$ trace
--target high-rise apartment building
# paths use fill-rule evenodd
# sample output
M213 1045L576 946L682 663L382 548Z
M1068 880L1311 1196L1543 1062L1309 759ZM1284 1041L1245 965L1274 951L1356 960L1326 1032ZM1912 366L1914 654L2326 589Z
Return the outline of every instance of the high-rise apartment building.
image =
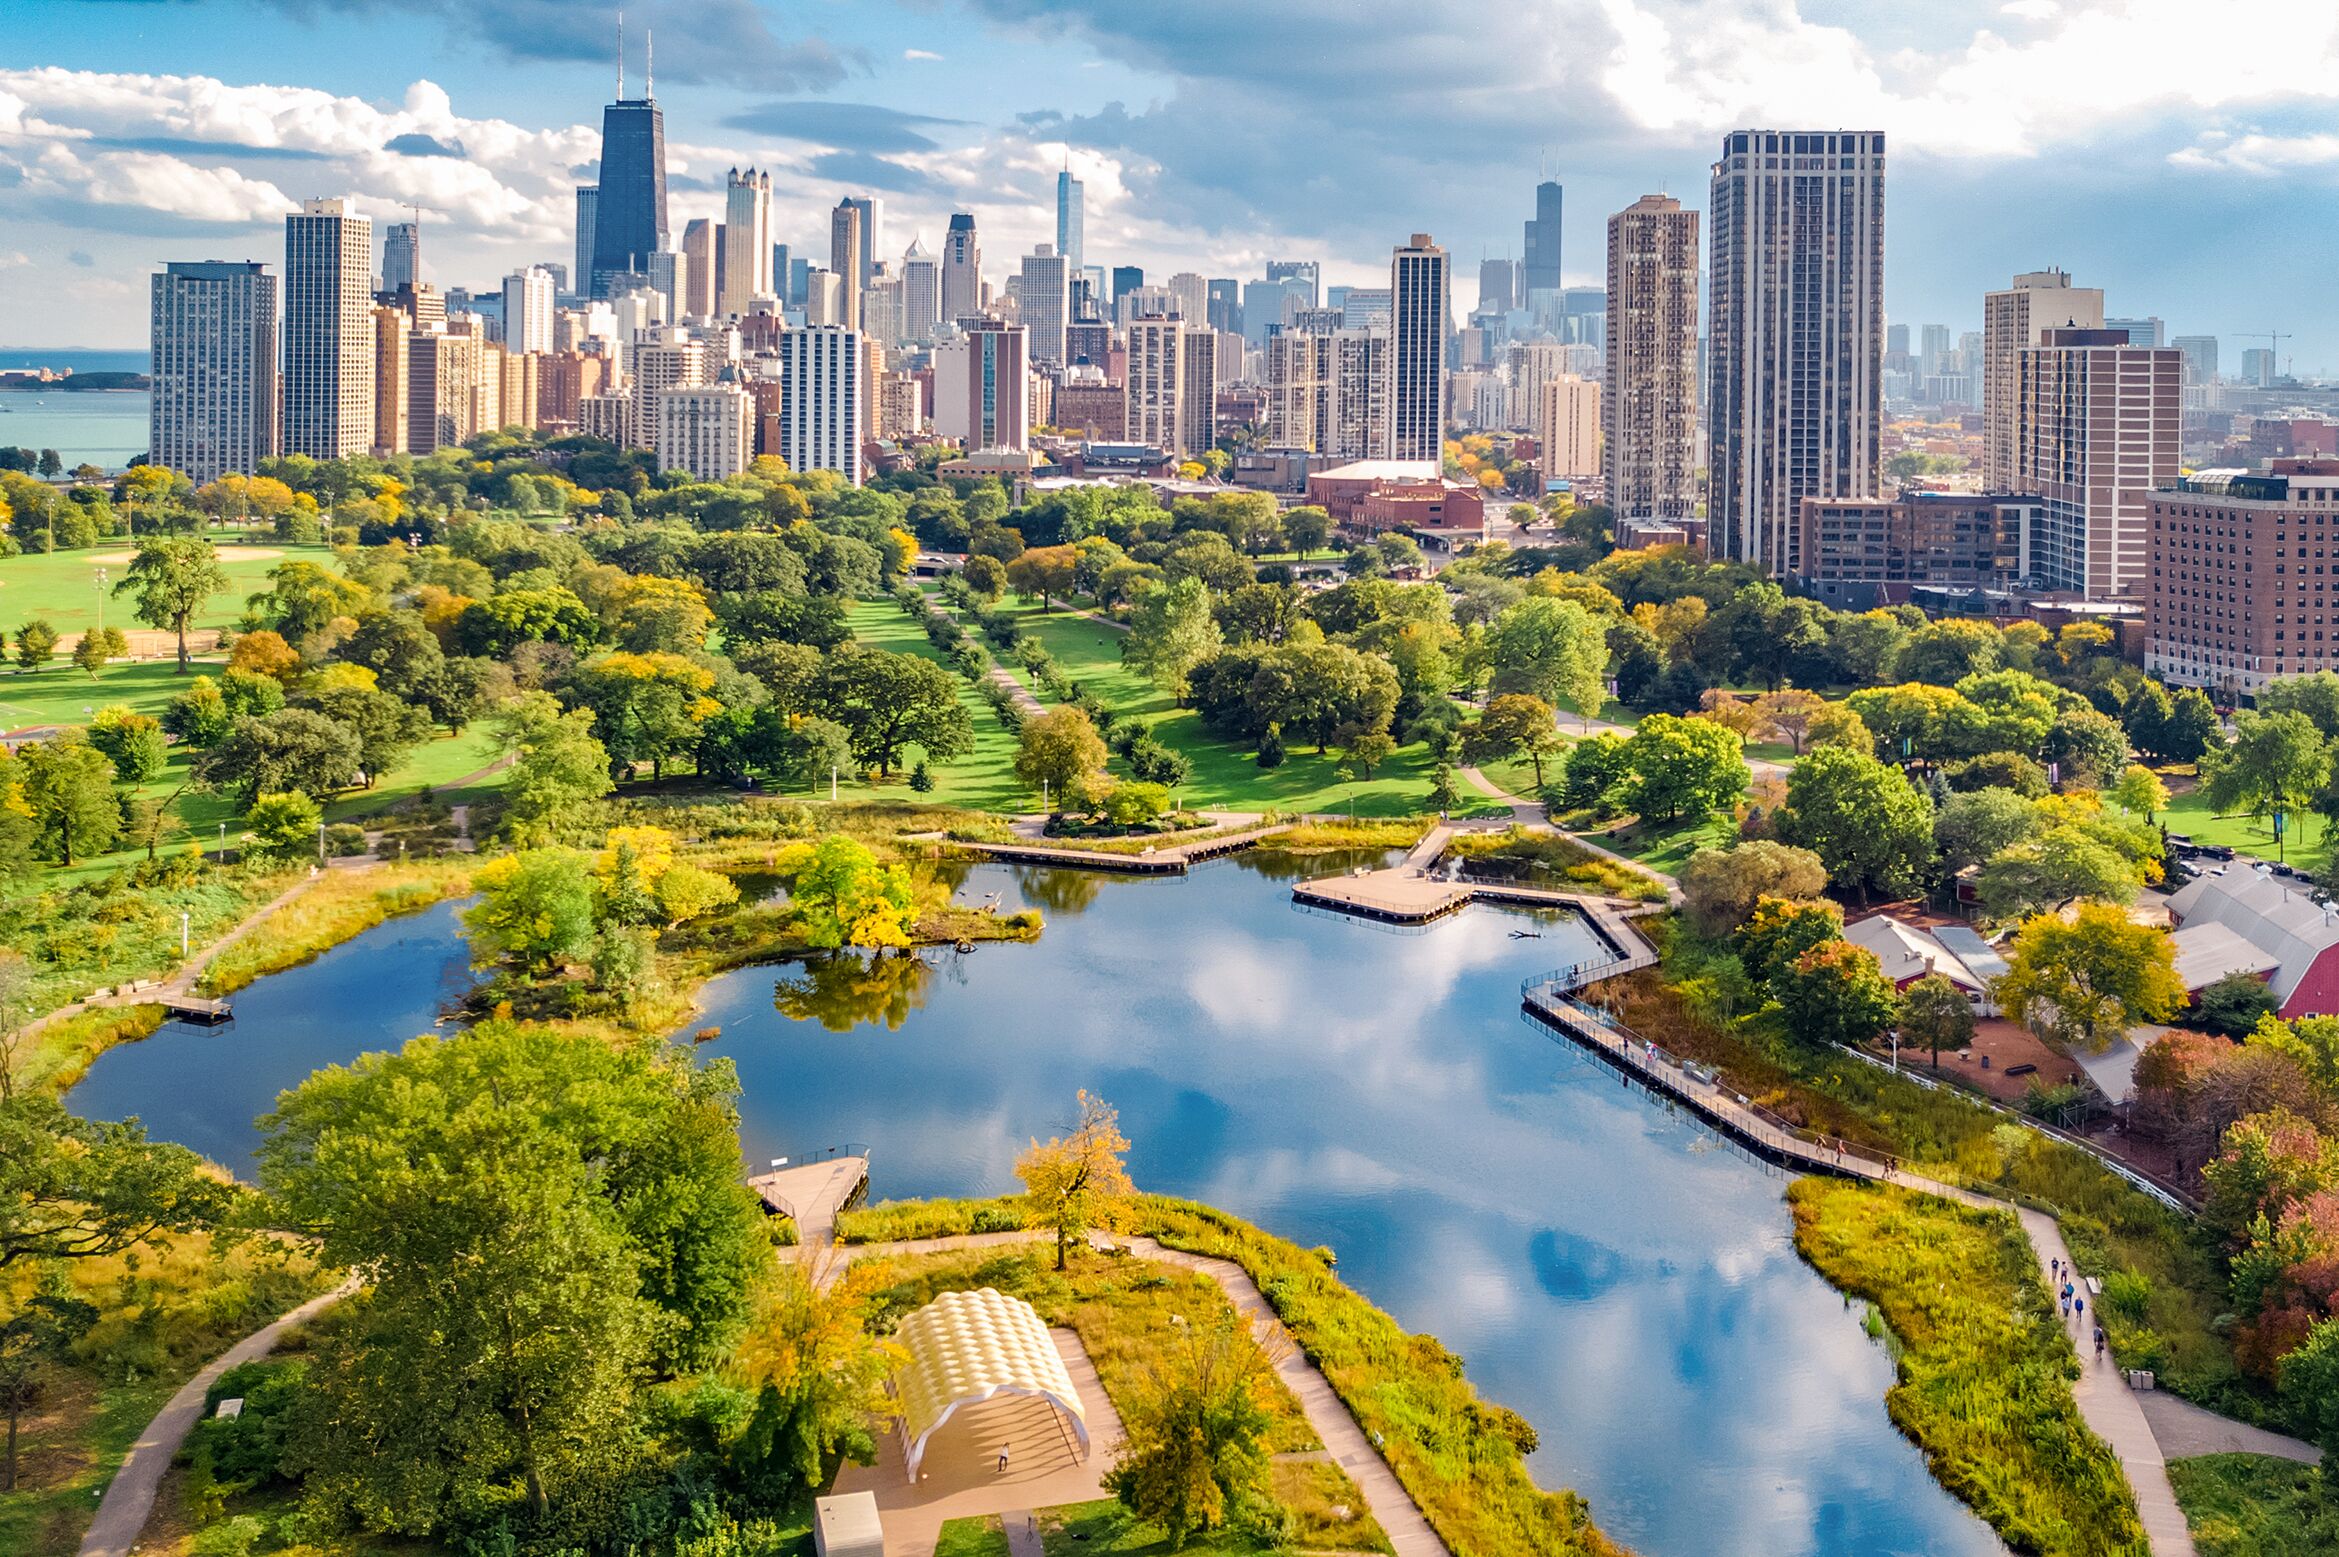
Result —
M858 332L862 324L862 296L866 283L866 239L863 210L850 199L840 202L831 212L830 270L839 277L843 294L840 322L845 328Z
M703 481L720 481L746 470L755 456L755 397L739 384L727 382L662 390L654 396L651 446L662 469L682 470Z
M2099 288L2073 288L2069 272L2051 269L2015 275L2009 288L1985 293L1981 397L1983 418L1982 480L1985 491L2002 492L2014 489L2015 452L2018 444L2019 352L2038 345L2046 329L2103 327L2103 292Z
M1448 254L1426 234L1415 233L1408 244L1392 252L1388 458L1442 466L1446 363L1446 334L1449 315L1450 275Z
M1183 401L1186 385L1184 358L1186 331L1183 320L1160 313L1150 313L1131 319L1127 325L1126 410L1127 433L1133 441L1176 453L1183 450Z
M593 296L594 261L597 247L598 202L599 190L597 185L584 185L575 189L575 213L573 287L577 296L588 298Z
M681 242L685 263L681 296L675 301L679 317L704 319L713 317L716 311L720 284L715 253L717 224L706 218L694 218L686 224Z
M666 249L650 256L649 281L651 288L665 299L667 318L680 319L689 312L690 262L686 253Z
M1699 216L1668 196L1649 194L1608 220L1601 472L1607 501L1618 518L1689 518L1695 509L1699 238Z
M408 341L407 420L406 452L420 455L463 442L481 430L479 421L483 339L441 327L411 334Z
M393 291L421 280L419 222L392 223L385 229L380 276L380 291Z
M1536 401L1534 426L1540 449L1539 467L1545 479L1583 483L1600 471L1601 385L1580 377L1564 374L1541 383Z
M1215 445L1218 335L1199 320L1185 320L1185 337L1181 344L1181 382L1177 426L1177 452L1189 458L1198 458Z
M1061 366L1066 362L1066 332L1069 321L1069 267L1067 258L1048 244L1040 244L1021 261L1018 277L1019 318L1028 331L1029 348L1034 363Z
M1059 173L1057 184L1056 233L1055 249L1065 260L1071 272L1076 273L1084 266L1085 191L1082 181L1072 175L1067 168Z
M750 167L745 172L732 167L727 175L723 271L717 302L717 313L729 316L745 315L756 297L772 294L771 259L771 187L769 174Z
M1026 449L1030 443L1030 415L1028 334L1021 325L977 317L959 338L947 342L934 353L933 427L937 435L961 442L970 452Z
M180 471L199 486L227 474L249 474L278 451L278 280L260 262L171 262L151 282L151 351L150 458L155 464Z
M1729 134L1713 170L1709 205L1711 298L1708 358L1710 544L1716 555L1770 567L1781 576L1795 571L1802 498L1872 494L1880 472L1885 136L1880 132L1742 130Z
M1516 306L1515 287L1517 268L1509 258L1483 259L1480 264L1478 296L1474 313L1506 313Z
M372 452L379 456L405 451L409 438L409 416L407 400L410 375L410 339L413 325L408 314L396 307L378 303L372 311L375 337L375 427Z
M2193 335L2176 337L2169 344L2178 351L2184 362L2187 387L2193 387L2211 384L2218 380L2220 369L2220 345L2218 336Z
M286 216L281 446L285 452L329 460L368 453L374 436L374 333L371 315L373 243L370 219L349 214L342 198L306 200L300 212Z
M860 485L863 473L862 449L868 430L866 415L871 398L864 376L866 365L862 339L858 331L840 327L810 327L788 332L780 341L782 398L776 452L796 471L827 470L838 472L851 484Z
M2129 344L2141 347L2158 348L2166 344L2165 323L2158 315L2140 318L2106 318L2101 327L2120 331L2126 336Z
M2281 457L2263 474L2219 468L2183 477L2149 495L2149 588L2145 595L2145 671L2170 683L2214 689L2230 696L2258 692L2270 678L2339 670L2339 569L2326 579L2322 556L2339 554L2339 459Z
M595 223L595 241L589 285L590 296L607 297L613 277L647 273L648 256L669 246L662 111L648 91L640 99L625 99L621 79L619 100L605 107Z
M1521 306L1535 308L1538 293L1556 294L1563 286L1561 259L1562 186L1556 181L1544 180L1534 188L1535 215L1524 223L1524 241L1517 282ZM1555 296L1547 307L1557 305Z
M550 353L554 348L555 292L550 274L537 266L508 274L503 285L504 339L507 350L514 353Z
M939 298L941 321L952 324L982 311L981 255L975 217L969 213L955 213L950 217L940 263Z
M2029 547L2029 572L2050 587L2080 591L2092 599L2134 598L2145 593L2149 558L2151 493L2174 482L2179 473L2183 361L2175 350L2131 345L2126 330L2101 329L2049 329L2039 345L2019 351L2015 490L2038 496L2043 507Z
M855 273L855 284L864 290L871 284L875 269L884 253L883 199L877 196L846 196L841 203L859 212L860 247L858 268ZM776 279L781 272L775 272Z
M913 341L933 341L942 317L940 295L940 269L938 263L922 243L922 235L914 235L912 243L904 256L902 268L902 338Z

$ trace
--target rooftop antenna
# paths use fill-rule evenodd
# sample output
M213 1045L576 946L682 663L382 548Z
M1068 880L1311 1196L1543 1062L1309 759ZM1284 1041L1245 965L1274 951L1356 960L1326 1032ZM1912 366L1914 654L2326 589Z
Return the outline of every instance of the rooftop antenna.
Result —
M617 12L617 86L616 99L620 102L624 101L623 32L623 15L621 7Z
M645 64L645 100L654 99L654 29L646 29Z

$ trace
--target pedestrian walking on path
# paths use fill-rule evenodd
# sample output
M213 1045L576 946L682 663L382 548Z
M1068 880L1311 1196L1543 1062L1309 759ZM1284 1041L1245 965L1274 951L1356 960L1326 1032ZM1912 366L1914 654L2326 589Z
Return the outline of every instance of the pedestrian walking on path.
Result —
M1003 1444L997 1462L997 1474L1005 1475L1009 1467L1010 1451L1010 1445Z

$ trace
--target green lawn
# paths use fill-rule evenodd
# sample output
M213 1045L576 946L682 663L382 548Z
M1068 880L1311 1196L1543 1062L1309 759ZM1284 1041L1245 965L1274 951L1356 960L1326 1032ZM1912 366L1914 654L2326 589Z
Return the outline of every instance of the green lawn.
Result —
M0 675L0 728L19 728L35 724L86 724L99 708L118 703L158 717L168 699L200 673L219 674L224 662L199 662L187 676L178 675L174 659L142 662L119 662L107 667L96 680L75 665L59 660L34 673L12 669Z
M2277 845L2269 819L2243 816L2223 817L2213 813L2200 789L2185 794L2172 796L2169 806L2156 817L2171 833L2189 836L2196 843L2230 847L2269 859L2286 859L2291 863L2318 868L2331 854L2326 823L2309 813L2296 814L2286 828L2286 847Z
M110 584L103 608L103 622L130 632L139 629L129 596L111 596L110 585L127 575L127 555L136 549L130 539L106 538L85 549L0 558L0 620L11 633L27 619L44 618L61 633L76 633L99 623L100 613L97 575L102 567ZM247 595L268 588L267 573L285 558L296 556L321 563L332 557L329 547L287 547L265 538L244 533L217 531L211 537L222 546L264 551L268 555L229 557L222 562L230 587L213 597L192 625L207 628L226 627L242 613Z
M1689 857L1702 847L1726 848L1736 841L1736 823L1725 815L1694 822L1666 825L1630 823L1614 829L1582 830L1582 835L1616 852L1665 874L1677 874Z
M1106 1554L1110 1557L1152 1557L1175 1550L1201 1557L1231 1557L1276 1549L1224 1531L1189 1536L1182 1548L1174 1548L1162 1528L1139 1520L1114 1499L1038 1510L1044 1552L1050 1557L1087 1557L1091 1554Z
M931 772L936 782L933 792L920 796L908 788L903 773L884 786L844 781L836 790L839 799L883 799L916 801L1013 814L1037 809L1037 800L1011 771L1018 743L1001 725L975 687L952 670L962 704L967 708L974 732L974 752L933 765ZM921 623L907 616L890 600L857 602L847 616L856 638L874 647L897 653L913 653L948 664L928 640ZM904 761L914 763L923 752L912 746Z
M934 1557L1009 1557L1010 1550L999 1515L982 1515L949 1519L941 1527Z
M2339 1551L2339 1502L2325 1496L2319 1467L2265 1456L2245 1454L2219 1454L2170 1461L2167 1470L2201 1557L2302 1557Z

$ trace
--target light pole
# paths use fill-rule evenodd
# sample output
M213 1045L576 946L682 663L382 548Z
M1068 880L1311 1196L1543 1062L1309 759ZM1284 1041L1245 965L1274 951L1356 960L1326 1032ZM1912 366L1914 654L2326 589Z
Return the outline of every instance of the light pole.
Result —
M219 823L219 840L218 851L220 859L224 863L225 845L225 834L226 824L224 820Z
M326 861L326 823L321 817L318 826L318 858L321 865Z
M188 958L190 949L190 919L188 911L182 911L182 962Z
M98 631L102 641L104 628L104 609L109 575L106 567L101 566L96 569L97 615Z
M831 775L831 798L832 804L836 802L838 797L837 789L838 783L838 770L836 765L832 762Z

